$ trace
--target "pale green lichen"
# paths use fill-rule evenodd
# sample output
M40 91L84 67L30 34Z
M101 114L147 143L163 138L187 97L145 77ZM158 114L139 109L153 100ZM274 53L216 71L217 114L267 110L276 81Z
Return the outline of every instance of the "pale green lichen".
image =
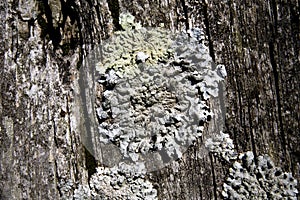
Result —
M171 38L172 34L171 34L166 30L158 28L156 29L150 29L142 28L136 23L134 23L134 16L127 14L120 17L121 24L125 31L119 31L115 33L115 35L104 44L102 46L102 61L96 64L96 69L100 74L104 74L108 69L113 69L117 71L119 76L124 73L128 74L133 73L138 64L137 55L142 52L149 57L144 62L151 64L155 64L161 59L167 57L170 52L170 46L172 42ZM131 29L134 25L136 29Z
M135 21L135 17L129 13L121 13L119 19L120 24L124 30L140 29L142 27L140 23L136 23Z

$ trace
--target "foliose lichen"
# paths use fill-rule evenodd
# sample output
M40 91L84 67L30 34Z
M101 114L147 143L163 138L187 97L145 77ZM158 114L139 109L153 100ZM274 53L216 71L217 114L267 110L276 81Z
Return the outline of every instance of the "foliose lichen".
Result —
M105 145L106 149L101 163L106 167L111 165L102 161L107 160L115 165L110 168L100 166L90 180L89 185L81 186L75 191L74 198L81 199L87 198L98 199L156 199L157 193L152 184L145 179L145 173L163 167L170 161L181 157L187 147L199 138L203 133L205 123L211 120L214 116L208 105L209 98L218 96L219 83L225 79L217 71L212 69L213 62L207 47L200 42L203 38L203 32L199 29L192 30L188 33L171 33L167 30L159 28L151 29L140 27L134 22L134 17L122 14L119 20L124 30L118 32L101 46L101 60L95 65L97 85L95 109L98 122L97 126L99 130L96 141ZM116 162L111 162L115 158Z
M142 28L138 30L129 30L117 33L116 36L103 45L103 56L101 62L97 63L96 69L98 73L98 83L105 89L102 95L97 108L97 115L99 122L99 137L101 142L106 144L113 143L120 149L124 159L134 162L143 161L146 165L153 162L153 156L165 163L181 157L186 148L202 135L204 124L214 117L206 101L212 96L217 98L219 82L224 80L216 70L212 70L212 61L206 46L202 45L195 37L189 37L187 33L172 34L162 29L146 29ZM129 22L132 24L132 17Z
M136 169L132 169L133 166L123 163L119 165L112 168L98 167L96 172L91 178L89 185L80 186L75 190L74 194L74 198L79 200L84 199L97 199L101 200L122 199L129 199L134 200L139 199L152 200L157 199L157 191L153 187L152 183L145 179L145 174L142 165L139 165Z
M144 61L147 59L147 63L156 63L159 58L167 55L167 51L172 41L171 36L167 30L159 28L155 29L147 29L143 27L138 23L133 22L135 17L128 13L120 15L120 23L124 31L117 31L114 36L107 41L102 47L103 51L102 60L96 65L96 69L100 74L104 74L107 69L115 69L120 77L124 73L129 73L137 67L137 57L141 57L142 54L147 57Z
M255 163L254 153L250 151L239 154L235 151L232 139L230 139L229 134L225 134L221 132L215 136L215 137L205 140L205 145L209 152L221 159L223 159L232 164L232 166L229 170L229 174L223 185L222 195L224 199L236 200L245 199L261 199L265 200L270 199L297 199L298 190L297 189L297 180L293 178L292 173L283 172L281 168L275 166L271 158L267 155L258 156Z
M205 145L208 150L215 155L229 162L236 159L238 155L235 150L234 147L233 141L230 137L229 134L223 133L221 130L220 134L218 134L213 138L209 138L205 141Z
M73 197L73 199L78 200L87 200L91 199L92 195L92 191L91 191L89 186L87 185L79 185L77 189L75 189Z
M222 194L225 199L267 199L272 199L276 200L283 199L292 199L296 200L298 192L297 187L297 180L293 177L291 173L283 172L281 168L275 166L271 159L268 155L258 156L256 164L255 162L253 152L250 151L245 153L240 154L238 160L234 162L233 166L230 168L228 177L223 185L223 189Z

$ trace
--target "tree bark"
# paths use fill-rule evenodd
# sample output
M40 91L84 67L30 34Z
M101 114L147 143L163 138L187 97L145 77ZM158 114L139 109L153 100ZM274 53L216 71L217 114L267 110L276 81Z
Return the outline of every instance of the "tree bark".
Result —
M14 0L1 0L0 5L1 24L0 29L1 98L0 145L1 150L0 171L0 199L67 199L72 197L75 189L80 185L86 185L99 164L84 148L80 135L82 124L73 120L78 112L78 104L75 100L77 86L78 70L84 57L98 44L112 35L114 31L121 29L118 18L121 12L131 12L144 27L155 27L163 25L173 31L199 27L205 30L211 57L218 64L225 64L228 74L226 88L227 97L226 130L233 139L237 152L253 151L255 157L268 153L278 167L291 172L298 181L300 180L300 159L299 130L300 124L299 93L300 39L299 0L245 1L230 0L226 1L210 0L206 1L180 0L163 1L93 0L51 0L36 0L29 2ZM222 187L231 164L223 161L206 150L202 141L211 135L208 128L203 137L185 153L184 157L170 166L149 175L149 179L156 185L159 199L220 199ZM216 107L217 102L211 101L211 108Z

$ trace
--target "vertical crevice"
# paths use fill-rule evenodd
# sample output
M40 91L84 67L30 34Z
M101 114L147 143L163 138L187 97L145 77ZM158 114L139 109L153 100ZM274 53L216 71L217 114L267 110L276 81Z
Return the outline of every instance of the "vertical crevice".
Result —
M279 81L280 77L278 70L278 67L276 61L275 54L275 50L274 43L276 42L277 30L277 17L278 19L277 6L275 0L272 0L271 13L274 16L270 16L270 19L273 19L273 23L271 22L269 25L269 30L271 33L271 37L269 41L269 51L270 61L272 69L274 80L275 91L277 106L278 117L279 125L279 131L282 144L283 150L284 155L286 155L286 140L283 127L282 112L282 108L280 96L280 85ZM283 156L284 158L285 160L285 156Z
M234 18L233 9L233 5L231 4L233 4L231 0L228 1L229 12L230 26L231 27L233 27L234 23Z
M216 164L213 162L213 158L212 154L210 154L210 158L211 164L210 162L212 172L213 184L214 199L217 200L217 189L216 178L214 166Z
M252 119L253 119L251 115L251 105L249 100L248 103L248 112L250 131L251 144L252 150L254 157L255 164L258 164L257 159L257 154L255 137L253 132L254 132L253 128Z
M53 44L54 48L56 48L59 44L61 40L61 37L60 30L59 26L55 28L53 24L52 18L52 13L49 3L48 5L48 0L42 0L44 8L45 15L47 19L47 30L50 38Z
M97 163L95 158L84 146L85 152L85 162L88 173L88 181L89 183L91 177L95 172L96 174Z
M215 62L215 55L213 46L213 42L211 37L210 28L209 17L208 12L208 8L207 3L203 0L202 2L203 8L203 12L205 28L205 31L208 38L209 48L210 56L211 56L213 61Z
M77 159L76 148L74 151L74 147L73 144L77 144L77 142L73 141L77 139L73 138L74 135L72 133L71 118L71 114L72 114L70 109L69 94L66 99L66 105L67 103L66 107L67 111L66 112L68 116L68 127L70 135L71 145L71 151L74 156L75 154L75 162L73 159L72 165L73 163L74 171L75 180L79 180L79 175L76 164L77 165L76 161L77 163Z
M112 19L113 17L113 23L115 28L115 32L116 31L122 30L122 28L119 22L120 9L119 2L118 0L107 0L108 6L111 13Z
M238 98L238 108L239 118L239 122L238 126L242 129L243 129L244 136L245 135L247 135L247 131L245 126L243 122L243 112L242 95L242 90L243 92L242 83L239 81L237 81L237 86L236 90L237 88ZM244 151L246 148L245 142L241 143L241 141L240 141L236 144L241 144L237 146L243 145L241 147L241 149ZM236 135L237 139L239 137L240 131L238 128Z
M84 51L83 46L84 42L83 37L83 31L82 33L83 28L80 15L79 16L80 10L79 12L78 7L73 0L68 0L65 2L64 0L60 0L61 4L61 12L63 16L63 20L62 21L59 25L58 27L63 29L64 31L66 21L68 17L71 21L71 24L74 24L76 21L77 23L79 39L79 44L80 50L79 54L80 56L78 64L77 69L79 69L81 63L82 63ZM75 37L72 36L73 41L71 43L74 49L75 49L78 44L78 39L75 34Z
M54 160L54 175L56 188L58 192L60 197L62 197L63 196L60 185L61 180L59 176L58 171L57 157L55 157ZM53 125L53 132L54 144L55 148L58 148L58 144L59 146L57 139L57 129L55 120L53 117L52 121Z
M275 89L277 105L278 114L279 126L279 130L282 142L283 150L284 150L284 154L286 154L286 141L283 126L282 114L281 110L282 108L280 96L279 78L279 74L277 70L277 66L274 54L275 49L274 48L274 39L273 37L269 43L269 52L270 60L272 68L274 79Z
M78 81L79 83L80 94L81 96L83 123L84 124L81 131L81 135L84 146L85 152L85 162L88 173L88 181L91 177L96 171L97 163L95 156L94 158L95 153L93 137L93 134L95 130L94 123L94 106L93 102L94 96L93 89L95 88L94 83L95 78L94 75L95 72L93 67L91 70L91 67L94 63L94 57L92 57L96 55L91 54L90 61L86 63L85 68L81 68L81 75ZM89 81L88 74L92 76L91 81ZM91 110L92 115L90 115L89 109L93 109Z
M56 188L59 193L59 196L62 197L63 197L63 192L62 194L60 183L61 185L61 180L59 176L58 172L57 168L58 170L58 167L56 159L55 159L54 163L54 167L56 179L57 180L56 183Z
M277 31L278 23L278 18L277 7L276 0L272 0L272 9L271 7L274 21L274 29L273 31L276 35Z

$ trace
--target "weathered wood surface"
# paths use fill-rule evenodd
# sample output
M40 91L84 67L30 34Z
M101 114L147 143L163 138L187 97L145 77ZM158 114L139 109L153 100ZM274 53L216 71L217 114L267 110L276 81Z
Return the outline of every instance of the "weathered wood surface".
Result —
M299 102L300 58L299 1L274 0L270 1L231 0L225 1L212 0L206 1L183 0L179 1L145 1L111 0L106 2L101 0L56 1L39 0L27 2L23 1L2 1L0 3L1 25L0 44L1 96L0 175L1 199L58 199L70 194L64 192L74 190L78 184L85 184L88 180L88 174L94 170L93 164L81 144L79 124L72 124L72 118L76 112L76 102L74 102L74 81L83 56L102 39L106 39L115 30L119 29L118 20L119 12L129 11L145 26L157 26L161 23L173 31L187 29L194 27L202 27L206 32L211 55L214 60L225 65L228 73L227 84L227 110L226 129L234 140L238 152L251 150L257 155L269 153L277 165L292 173L299 180L300 163L299 127L300 115ZM203 145L200 140L197 146L191 147L179 165L179 171L175 172L170 168L163 169L150 177L157 185L160 199L219 199L221 187L229 166L203 150ZM68 180L73 180L71 190L65 188Z

